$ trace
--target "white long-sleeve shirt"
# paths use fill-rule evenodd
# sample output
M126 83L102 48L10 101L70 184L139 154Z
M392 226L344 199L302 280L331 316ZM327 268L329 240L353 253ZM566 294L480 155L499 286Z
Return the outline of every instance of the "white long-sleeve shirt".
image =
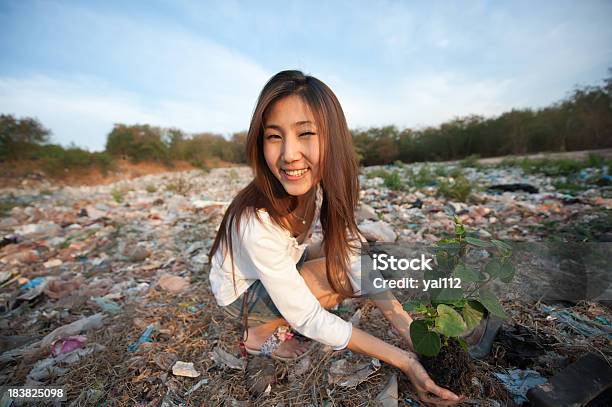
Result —
M295 266L308 246L314 222L307 234L307 239L301 244L286 230L275 224L265 210L259 209L261 221L252 215L245 215L242 220L239 234L232 230L234 264L236 291L232 279L232 266L230 257L224 255L222 244L213 257L210 274L211 288L219 306L225 306L231 304L252 284L259 278L277 308L290 325L303 335L339 350L347 346L352 333L352 324L324 309L308 287ZM351 269L349 279L355 292L360 293L360 258L356 253L351 259ZM317 190L317 204L314 220L318 219L322 197L321 186Z

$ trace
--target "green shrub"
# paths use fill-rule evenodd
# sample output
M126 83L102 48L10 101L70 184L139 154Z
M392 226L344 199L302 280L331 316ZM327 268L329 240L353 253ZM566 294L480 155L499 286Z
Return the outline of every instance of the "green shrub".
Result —
M391 173L386 175L384 179L384 185L388 188L394 190L399 190L403 188L403 184L399 174L397 170L395 170Z
M377 177L385 179L388 175L388 173L386 170L382 169L374 169L376 170L372 170L366 173L366 176L368 179L372 179Z
M452 176L447 178L442 177L438 179L438 194L447 197L447 198L461 202L466 202L472 192L473 187L469 180L461 173L456 173Z
M459 164L462 168L480 168L483 166L478 162L479 157L480 156L476 154L472 154L460 161Z
M117 189L113 189L111 192L111 195L113 199L116 203L122 203L124 198L124 195L122 191Z
M232 184L238 181L239 180L239 176L236 170L232 168L228 173L228 177L231 184Z

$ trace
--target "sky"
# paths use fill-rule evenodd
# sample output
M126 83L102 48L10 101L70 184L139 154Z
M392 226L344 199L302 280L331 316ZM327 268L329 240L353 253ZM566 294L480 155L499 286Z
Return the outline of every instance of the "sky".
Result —
M350 128L390 125L417 128L436 125L455 117L474 114L490 117L514 108L540 108L565 98L576 85L599 85L612 65L612 1L370 1L193 1L171 0L123 1L52 1L0 0L0 113L39 119L52 133L52 141L64 145L72 144L92 150L103 150L106 138L115 123L152 125L179 128L189 133L212 132L226 135L247 129L259 92L270 77L283 69L299 69L322 80L336 93L342 105Z

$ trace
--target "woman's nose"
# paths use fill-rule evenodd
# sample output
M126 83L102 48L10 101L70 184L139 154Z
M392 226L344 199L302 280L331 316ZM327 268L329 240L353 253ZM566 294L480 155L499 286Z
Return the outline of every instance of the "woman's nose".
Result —
M282 157L285 162L292 162L297 160L301 158L301 153L300 146L299 142L291 137L287 137L283 143L283 148Z

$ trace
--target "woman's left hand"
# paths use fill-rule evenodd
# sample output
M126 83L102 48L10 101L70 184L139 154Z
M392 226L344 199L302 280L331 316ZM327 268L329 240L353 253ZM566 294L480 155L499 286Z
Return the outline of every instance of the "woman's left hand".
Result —
M404 373L408 376L415 389L420 400L428 405L441 406L447 406L456 404L466 400L465 396L458 396L451 391L437 385L430 377L414 353L409 355L410 361L406 368L402 369ZM430 397L430 393L440 398Z

